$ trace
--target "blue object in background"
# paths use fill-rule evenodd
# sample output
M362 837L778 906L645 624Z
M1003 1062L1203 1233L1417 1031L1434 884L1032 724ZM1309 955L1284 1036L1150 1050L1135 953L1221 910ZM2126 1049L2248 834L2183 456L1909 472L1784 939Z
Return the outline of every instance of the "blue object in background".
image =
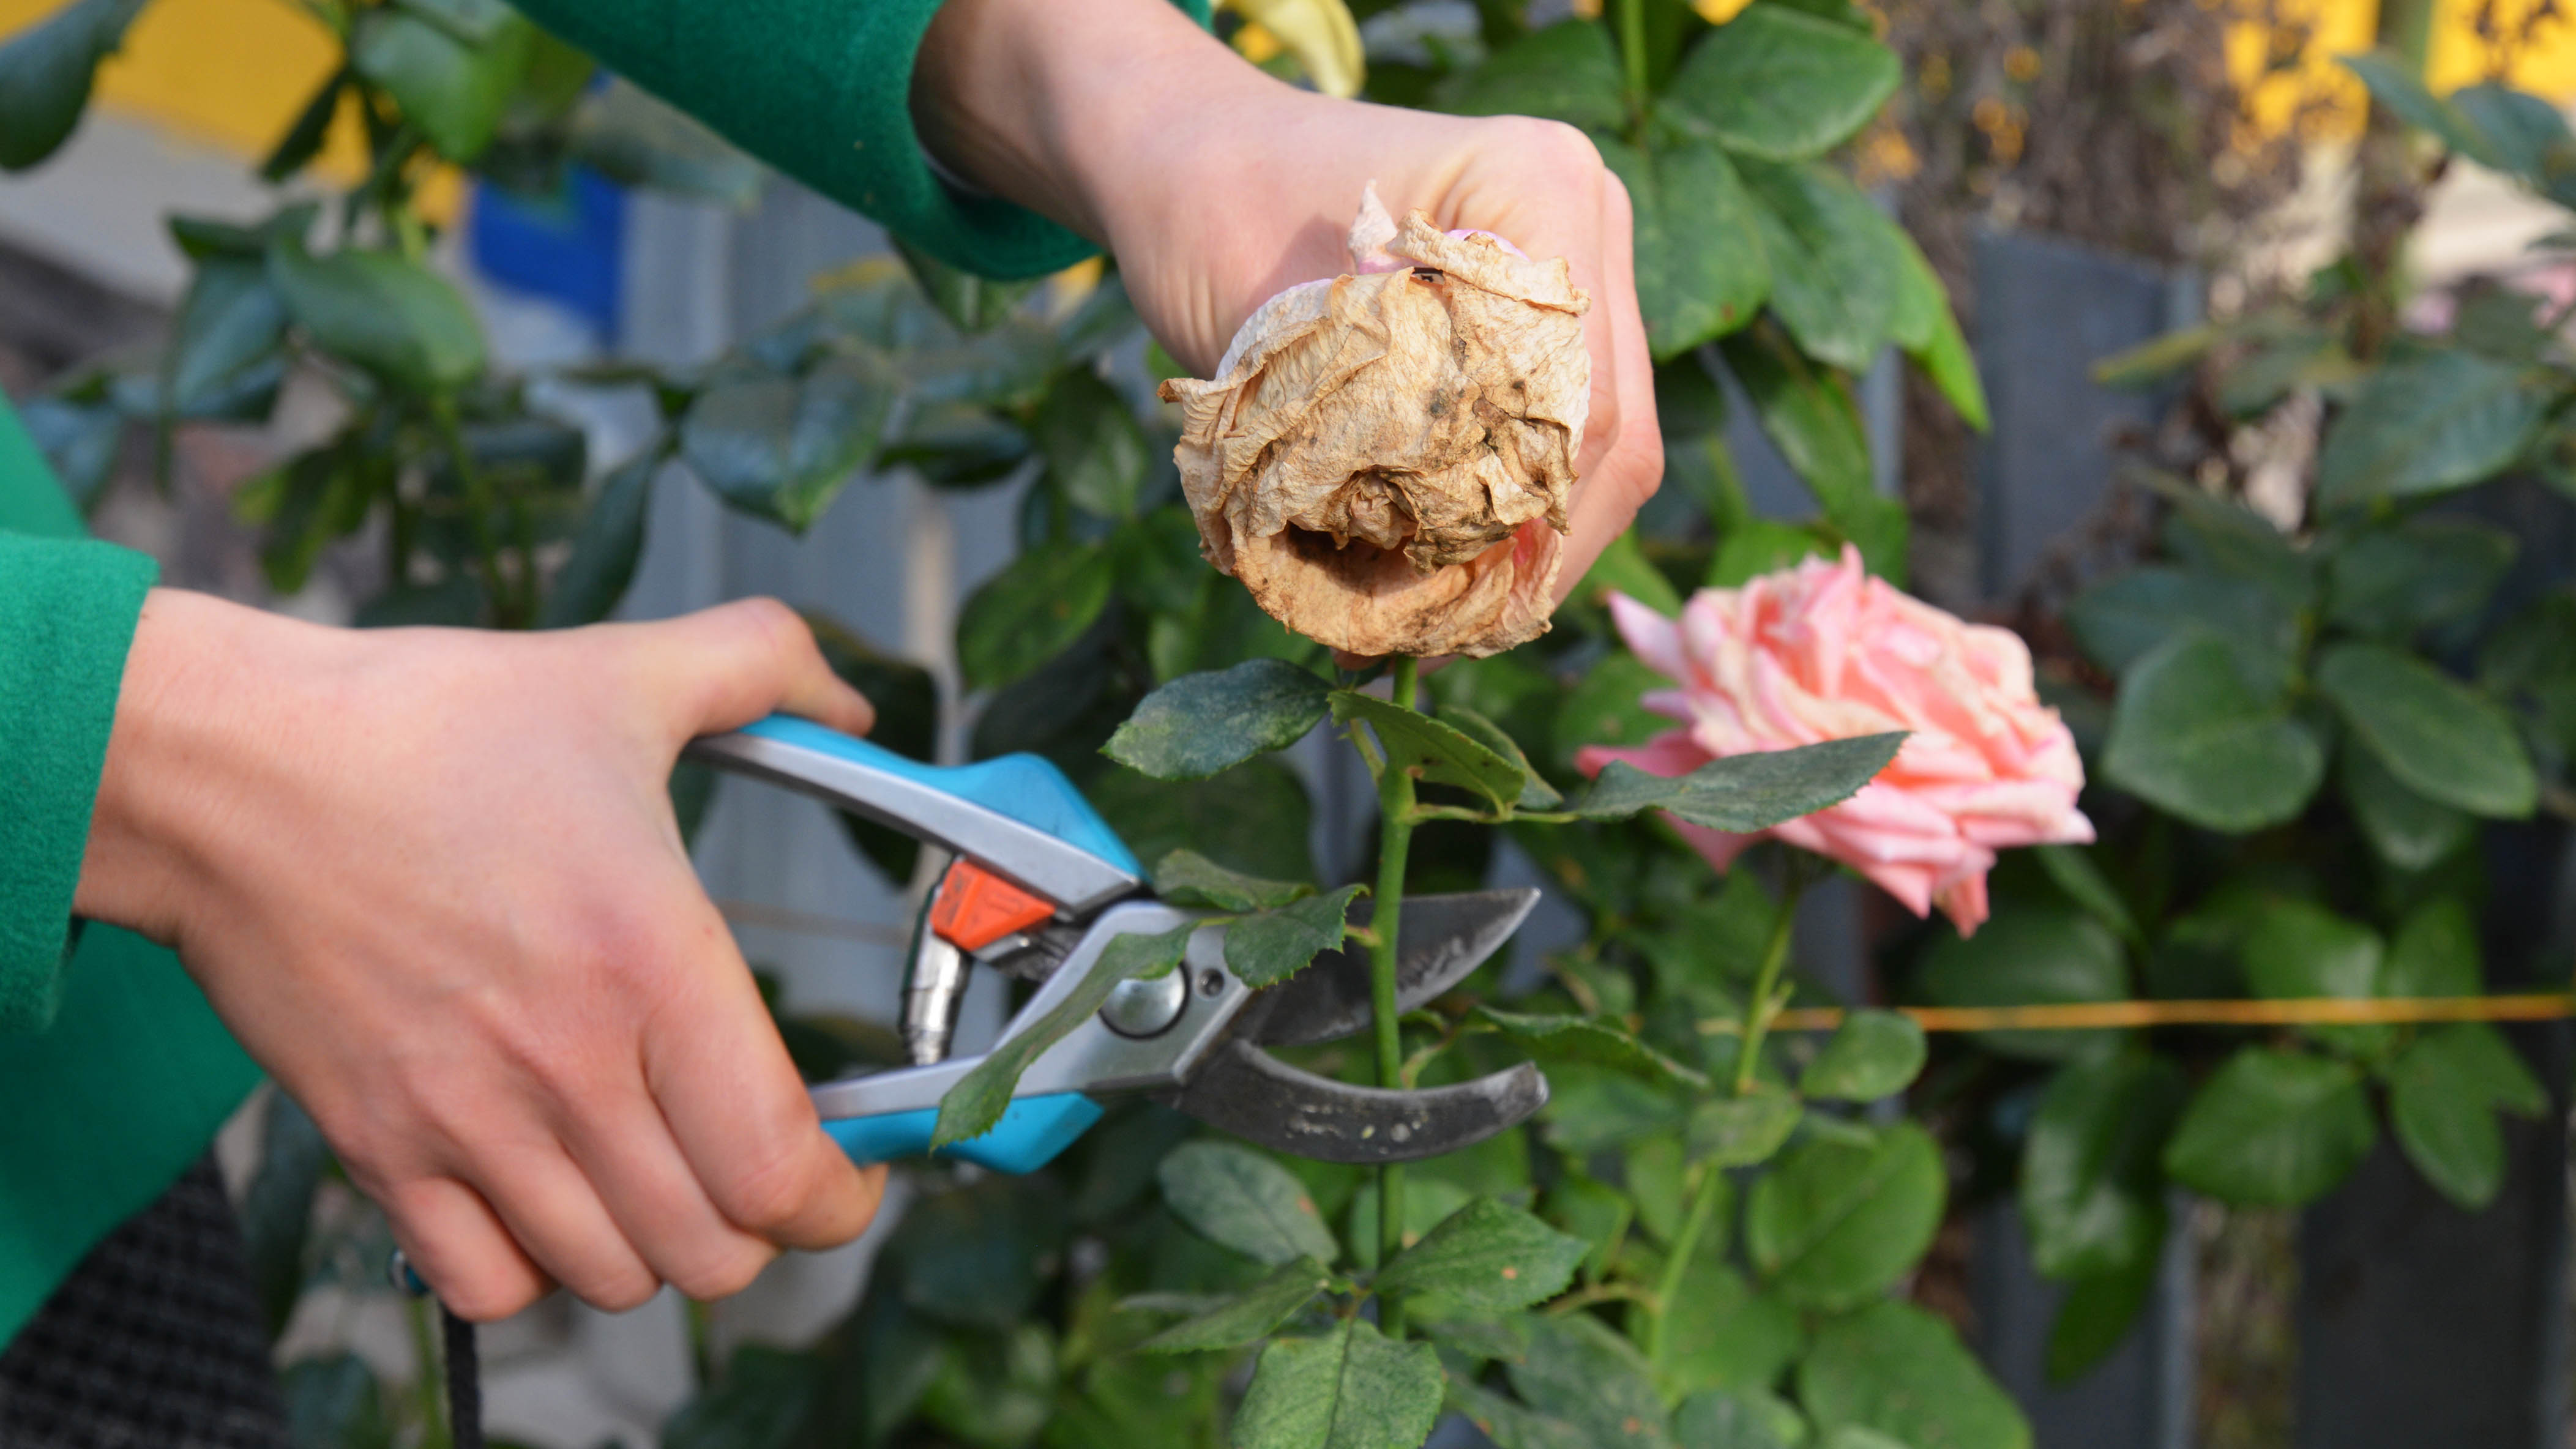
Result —
M475 188L467 214L467 243L473 265L482 276L501 286L556 302L588 322L604 348L617 343L626 204L624 189L584 167L569 167L566 185L554 198L527 197L484 184Z

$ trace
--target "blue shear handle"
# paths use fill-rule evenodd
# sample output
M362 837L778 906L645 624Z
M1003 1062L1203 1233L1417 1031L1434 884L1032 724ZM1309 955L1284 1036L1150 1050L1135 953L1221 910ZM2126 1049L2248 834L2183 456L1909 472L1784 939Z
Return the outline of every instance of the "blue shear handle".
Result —
M799 718L776 714L746 727L743 732L837 757L962 799L1057 837L1140 879L1145 873L1130 849L1058 767L1042 757L1018 752L963 766L943 767L926 764L868 742Z
M1045 1166L1102 1116L1104 1108L1079 1092L1050 1094L1014 1099L993 1129L981 1137L942 1150L938 1156L963 1160L1001 1173L1024 1174ZM863 1165L928 1154L937 1114L934 1108L870 1116L824 1120L823 1128L857 1164Z

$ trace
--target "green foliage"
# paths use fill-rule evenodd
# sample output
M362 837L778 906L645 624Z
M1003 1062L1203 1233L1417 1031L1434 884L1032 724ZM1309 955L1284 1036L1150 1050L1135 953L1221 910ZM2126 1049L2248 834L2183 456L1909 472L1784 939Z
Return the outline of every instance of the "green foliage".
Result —
M1203 1141L1182 1146L1164 1159L1158 1175L1165 1200L1175 1214L1207 1238L1263 1263L1280 1265L1306 1258L1328 1263L1340 1258L1340 1251L1307 1190L1294 1176L1257 1152L1237 1146Z
M1263 1351L1258 1369L1235 1421L1233 1443L1240 1449L1378 1449L1382 1446L1417 1444L1428 1437L1442 1402L1443 1379L1438 1357L1430 1344L1390 1342L1366 1321L1345 1318L1319 1338L1277 1338Z
M1919 1449L2029 1449L2032 1433L2017 1407L1982 1372L1947 1323L1909 1304L1884 1300L1820 1328L1815 1345L1796 1373L1800 1397L1818 1426L1829 1432L1848 1424L1873 1429Z
M1343 940L1348 906L1365 888L1347 886L1238 920L1228 930L1225 948L1226 965L1246 984L1258 988L1281 983L1307 967L1319 953L1339 948Z
M1277 659L1257 658L1217 671L1182 676L1152 691L1110 738L1103 752L1124 765L1160 779L1201 779L1265 752L1291 746L1325 716L1331 690L1311 672Z
M147 0L78 0L13 36L0 49L0 170L23 171L43 162L72 134L86 106L97 65L120 46L123 34Z
M2333 1188L2354 1170L2376 1142L2377 1131L2359 1071L2348 1064L2295 1051L2247 1046L2230 1059L2196 1093L2165 1151L2165 1170L2183 1184L2230 1202L2278 1206L2302 1204Z
M1333 1282L1331 1274L1313 1258L1302 1258L1283 1265L1252 1288L1153 1335L1136 1346L1144 1353L1173 1353L1240 1348L1263 1340L1292 1319Z
M2213 830L2244 832L2288 821L2302 811L2322 781L2327 755L2310 727L2294 715L2286 694L2249 683L2230 646L2214 635L2191 633L2172 639L2135 664L2124 676L2101 769L2108 780L2182 819Z
M1456 1314L1479 1318L1506 1313L1552 1298L1566 1287L1589 1245L1554 1230L1530 1214L1481 1197L1458 1210L1380 1270L1374 1286L1378 1292L1400 1296L1428 1295Z
M1888 1097L1909 1085L1921 1070L1928 1052L1923 1030L1908 1017L1884 1010L1851 1012L1800 1077L1799 1089L1807 1097L1866 1103Z
M1020 1076L1044 1051L1096 1014L1118 984L1130 979L1149 979L1167 974L1178 966L1197 925L1191 923L1157 935L1130 934L1113 938L1102 951L1101 962L1049 1012L996 1047L942 1097L931 1143L932 1151L979 1137L991 1130L1008 1107Z
M1749 1257L1769 1288L1801 1306L1848 1310L1879 1294L1911 1268L1929 1244L1940 1219L1947 1191L1937 1146L1921 1128L1903 1124L1850 1141L1819 1137L1794 1147L1754 1187L1747 1204L1745 1235Z
M1573 814L1588 819L1622 819L1648 809L1661 809L1691 823L1725 831L1752 833L1846 800L1888 765L1905 737L1900 733L1856 737L1782 750L1741 754L1714 760L1678 777L1656 776L1621 762L1612 762L1602 772L1593 790L1572 806Z

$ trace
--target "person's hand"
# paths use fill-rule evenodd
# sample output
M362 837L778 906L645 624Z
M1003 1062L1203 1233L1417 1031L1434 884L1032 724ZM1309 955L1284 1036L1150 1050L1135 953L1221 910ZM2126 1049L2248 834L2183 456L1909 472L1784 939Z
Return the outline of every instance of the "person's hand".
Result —
M743 961L692 871L667 798L669 770L686 741L785 709L855 733L873 723L869 704L830 672L795 614L770 600L739 603L669 622L520 637L445 630L337 632L166 589L150 595L128 662L76 900L78 912L171 943L238 1039L314 1117L359 1188L385 1208L404 1253L450 1308L473 1320L510 1315L558 1282L601 1308L634 1307L666 1281L701 1299L737 1292L783 1246L822 1248L852 1239L874 1215L883 1174L856 1170L824 1134Z
M1636 300L1629 196L1579 130L1525 117L1465 118L1341 101L1297 90L1261 73L1160 0L947 0L924 43L913 98L925 140L947 164L1105 244L1145 322L1184 367L1208 377L1244 318L1283 287L1348 271L1345 237L1371 180L1395 217L1419 208L1441 228L1491 230L1538 258L1563 256L1594 304L1585 319L1593 387L1558 595L1567 593L1655 490L1663 469L1649 358Z

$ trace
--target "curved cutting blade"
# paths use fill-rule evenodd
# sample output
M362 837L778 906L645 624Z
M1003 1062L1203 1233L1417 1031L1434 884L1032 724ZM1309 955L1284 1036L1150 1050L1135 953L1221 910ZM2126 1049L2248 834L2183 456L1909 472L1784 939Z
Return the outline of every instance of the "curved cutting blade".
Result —
M1508 939L1535 906L1541 893L1532 887L1514 889L1409 897L1400 911L1397 999L1400 1011L1413 1011L1441 995L1477 968ZM1305 1045L1354 1035L1367 1028L1371 1019L1370 972L1366 947L1353 945L1322 954L1289 981L1262 993L1267 1010L1251 1034L1264 1045ZM1369 924L1368 901L1354 902L1349 919L1357 925Z
M1429 1090L1388 1090L1344 1084L1289 1065L1239 1037L1222 1045L1182 1090L1164 1100L1196 1118L1266 1147L1315 1160L1357 1164L1405 1162L1446 1154L1493 1136L1527 1119L1548 1101L1548 1083L1535 1065L1527 1062L1473 1081Z

